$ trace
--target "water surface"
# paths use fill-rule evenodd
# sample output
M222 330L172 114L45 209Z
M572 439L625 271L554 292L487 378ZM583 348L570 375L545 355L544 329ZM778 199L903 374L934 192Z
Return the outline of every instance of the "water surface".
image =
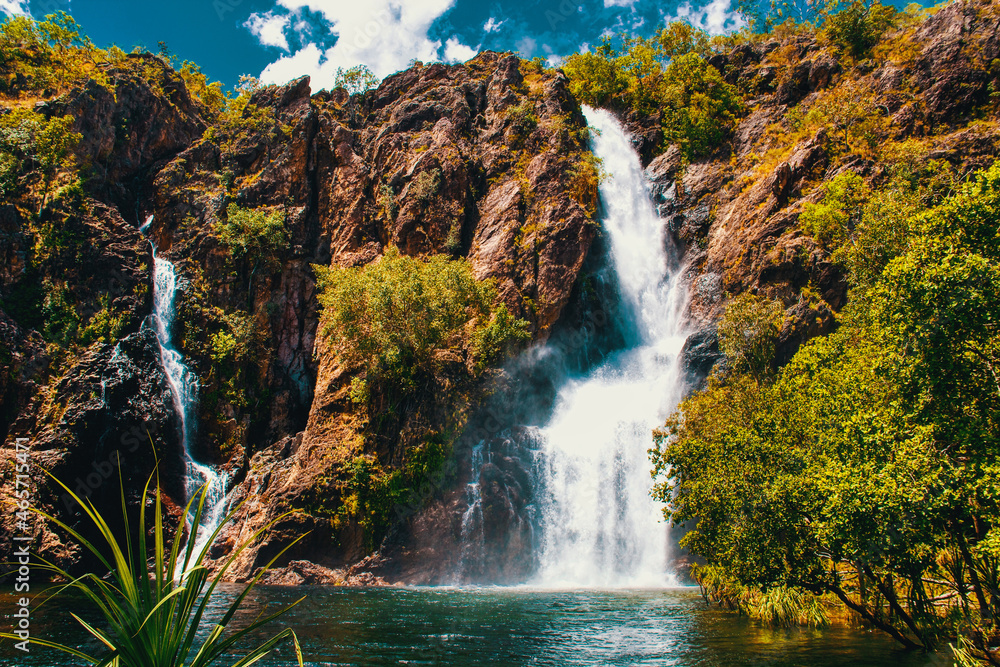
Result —
M951 664L943 659L898 650L894 643L875 633L841 626L822 630L773 630L705 604L696 590L582 591L546 591L504 588L415 588L359 589L317 587L295 588L269 587L255 592L239 622L246 623L264 608L307 596L285 621L298 632L309 666L428 665L480 666L495 665L549 665L553 666L600 665L717 667L753 665L777 667L910 667ZM36 610L32 628L38 635L98 651L83 631L74 628L68 611L80 612L82 600ZM37 646L27 657L12 650L9 642L4 642L0 664L54 667L78 664ZM258 665L288 667L296 663L290 651L284 650ZM5 626L9 627L13 597L8 592L0 596ZM235 593L228 588L216 604L220 606Z

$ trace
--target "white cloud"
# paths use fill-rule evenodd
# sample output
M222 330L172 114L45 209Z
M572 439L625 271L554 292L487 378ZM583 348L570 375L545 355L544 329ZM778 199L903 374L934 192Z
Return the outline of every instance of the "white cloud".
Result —
M324 72L321 64L324 54L315 44L309 44L292 55L283 57L267 66L259 78L266 83L277 83L282 84L307 74L313 77L312 86L317 89L322 87L333 88L332 77L329 83L322 82L320 78Z
M278 0L278 9L293 14L304 8L323 16L330 34L337 36L336 44L324 51L314 43L309 43L296 52L278 59L266 67L259 78L266 83L283 83L304 74L312 76L314 89L333 87L337 67L349 68L360 63L366 65L380 78L406 67L411 60L433 61L453 57L462 57L471 49L454 38L449 40L442 55L442 41L429 39L428 31L435 20L452 7L456 0Z
M629 7L634 6L635 0L604 0L604 8L617 7Z
M290 15L277 15L272 11L262 14L254 12L244 24L258 39L262 45L278 47L286 51L291 50L284 32L289 25L291 20Z
M490 17L483 27L484 32L489 33L498 32L502 26L506 23L506 20L497 21L494 17Z
M695 26L701 28L714 35L718 35L741 29L746 26L746 21L740 13L731 9L731 0L714 0L709 4L695 9L688 2L678 7L676 16L666 20L686 20Z
M537 41L533 38L529 36L525 36L516 43L516 49L522 56L527 57L534 53L537 47Z
M24 15L28 14L28 0L0 0L0 11L9 16Z
M461 43L457 37L451 37L446 41L444 51L444 60L450 62L464 62L469 60L477 54L477 49L468 46Z

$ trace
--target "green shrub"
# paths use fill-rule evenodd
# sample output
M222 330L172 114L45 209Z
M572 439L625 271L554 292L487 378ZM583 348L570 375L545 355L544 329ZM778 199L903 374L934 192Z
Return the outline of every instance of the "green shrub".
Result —
M80 317L76 307L75 300L72 292L64 282L54 282L47 278L43 282L45 294L42 304L43 330L46 340L66 347L75 341L80 323Z
M627 102L622 98L629 85L622 69L616 62L616 53L611 45L609 38L604 38L594 51L573 54L566 59L563 69L570 81L570 90L580 102L597 107L606 107Z
M218 112L214 124L207 129L203 136L204 140L213 142L218 144L225 160L235 151L241 140L250 140L263 138L268 141L276 139L283 131L271 108L258 106L250 101L254 93L262 87L256 78L243 75L237 87L238 95L231 97L227 97ZM214 105L219 103L211 97L215 94L210 90L205 92Z
M498 360L519 342L528 338L527 323L513 318L502 303L498 303L496 289L492 281L476 281L467 261L451 261L445 256L434 256L424 260L403 256L393 247L379 260L359 268L334 268L316 267L324 319L323 334L329 337L336 352L347 366L363 369L369 381L382 381L405 393L414 390L422 380L435 372L435 352L448 350L467 356L475 368L480 369Z
M534 102L529 99L525 99L519 104L507 108L504 113L510 124L510 129L512 136L513 143L520 146L534 131L538 125L538 119L534 109Z
M442 184L442 173L439 168L435 168L418 173L411 182L408 191L408 195L412 197L422 205L426 206L439 191Z
M606 177L602 160L596 157L593 153L588 151L581 154L581 158L567 172L569 179L569 191L573 198L584 207L588 215L592 216L596 214L599 198L598 188L600 184Z
M129 320L128 314L123 312L115 312L111 309L108 294L101 294L99 301L101 308L89 321L80 335L80 342L85 345L97 341L108 343L115 341L119 338L127 325Z
M674 21L658 31L652 38L657 45L661 54L666 57L671 58L685 55L689 53L695 53L703 57L708 57L712 52L710 36L705 31L694 27L689 23L682 21Z
M280 251L288 244L288 234L285 228L285 214L281 211L274 211L269 213L262 209L247 209L232 203L228 206L226 219L216 221L215 230L221 243L228 251L241 275L247 279L252 299L252 289L254 277L259 273L269 273L280 266Z
M738 116L743 110L743 103L735 89L724 81L720 73L699 55L692 53L677 58L668 66L664 74L662 102L664 137L667 144L678 144L688 159L709 152L720 143L735 125Z
M178 72L190 93L199 101L206 106L212 116L218 116L225 108L227 101L226 95L222 92L222 82L210 82L199 66L193 62L185 60Z
M362 63L353 67L346 69L338 67L335 75L334 88L343 88L350 94L360 94L378 85L379 78L373 74L369 68Z
M79 25L65 11L45 16L45 21L38 21L26 16L9 16L0 27L0 92L9 95L20 93L52 93L88 76L106 84L106 76L96 67L100 64L118 60L121 51L113 48L106 51L96 48L90 40L80 34Z
M718 328L720 347L727 359L733 372L745 372L757 377L765 377L772 368L777 340L784 314L784 309L780 302L744 292L731 300L719 322Z
M818 204L806 203L799 219L799 223L804 232L814 238L821 244L828 247L836 247L844 243L861 221L865 206L871 195L871 190L863 178L854 172L848 171L838 175L833 179L823 185L823 198Z
M570 80L570 89L580 101L592 106L634 110L643 114L660 113L667 145L678 144L688 159L710 152L732 130L738 117L744 110L744 104L736 89L726 83L719 72L705 58L712 52L707 34L684 23L672 23L650 39L622 36L620 48L616 49L607 35L592 52L573 54L567 59L563 69Z
M183 527L170 540L163 522L163 506L159 486L151 494L149 478L139 504L138 526L132 525L122 489L122 532L115 531L89 500L82 499L61 481L55 481L80 507L101 538L96 545L66 523L38 509L32 511L73 538L81 549L101 564L105 570L76 577L42 559L42 565L34 565L66 582L59 591L71 588L81 593L103 620L91 625L72 612L66 612L101 643L101 656L94 657L77 648L34 637L28 641L69 654L86 664L113 667L208 667L224 659L235 660L234 667L246 667L269 655L280 643L291 640L299 667L304 664L297 636L286 628L265 642L246 651L242 641L295 606L302 598L274 614L259 615L238 631L229 627L256 585L269 568L299 540L293 541L262 567L222 614L212 608L218 587L241 554L288 514L282 515L238 543L222 563L211 572L206 562L207 546L195 554L195 539L186 539ZM193 526L201 526L207 492L207 485L191 498L183 515L193 517ZM242 506L242 502L225 517L206 542L210 546ZM152 496L153 524L149 525L146 499ZM246 654L239 659L231 655L236 645ZM0 633L3 638L18 640L16 634Z
M73 116L47 118L29 109L18 108L0 116L0 155L7 171L5 178L9 187L14 187L17 170L38 170L42 177L42 186L40 211L45 208L52 183L61 171L73 169L74 163L73 151L83 136L71 131L74 121Z
M885 33L895 23L896 11L892 6L883 5L877 0L854 0L842 8L840 2L831 2L833 8L826 18L824 31L829 40L856 59L865 56L878 42Z

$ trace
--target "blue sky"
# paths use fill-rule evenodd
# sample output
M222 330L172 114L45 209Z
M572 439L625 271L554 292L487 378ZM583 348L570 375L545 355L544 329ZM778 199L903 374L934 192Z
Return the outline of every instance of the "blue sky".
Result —
M59 9L69 11L98 46L115 44L127 50L140 45L156 52L158 42L164 41L175 56L197 62L209 76L231 87L242 73L258 76L268 83L281 83L306 73L313 77L313 90L332 86L336 69L363 63L381 77L406 67L411 60L456 62L466 60L479 50L516 50L526 57L540 56L554 61L597 41L604 32L625 30L648 35L662 22L682 18L715 34L740 27L740 17L731 9L736 0L183 0L0 0L0 11L10 14L28 12L38 18Z
M467 59L480 49L517 50L527 57L558 58L595 42L604 31L627 29L648 35L660 22L681 16L716 33L737 27L738 21L727 0L670 0L666 3L647 0L163 0L151 2L147 0L0 0L0 10L8 14L28 12L38 18L59 9L69 11L98 46L115 44L127 50L140 45L156 52L158 41L164 41L175 56L197 62L209 76L231 87L242 73L259 76L268 82L283 82L302 74L312 75L314 91L332 84L336 68L365 63L380 77L406 67L411 60L456 62Z

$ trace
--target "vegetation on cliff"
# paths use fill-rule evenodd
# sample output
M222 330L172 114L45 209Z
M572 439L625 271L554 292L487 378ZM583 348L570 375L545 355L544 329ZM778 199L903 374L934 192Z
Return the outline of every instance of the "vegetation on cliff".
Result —
M324 309L323 334L329 336L342 364L362 367L365 376L356 378L351 393L359 403L370 397L369 386L378 385L391 395L404 398L419 390L424 380L435 372L436 361L455 353L472 376L506 356L514 345L529 338L528 323L513 317L504 303L498 303L494 281L477 281L466 261L454 261L439 255L423 260L401 256L397 249L391 248L378 261L360 268L334 268L316 267L320 291L319 300Z
M387 422L391 424L407 409L407 404L420 403L420 395L433 391L445 377L457 394L488 367L507 357L517 345L529 339L528 322L512 317L505 304L499 301L494 281L476 281L468 262L437 255L424 260L402 256L392 247L379 260L358 268L313 267L318 276L319 302L323 308L322 331L342 367L361 370L351 381L350 396L366 426L362 432L376 437ZM451 444L462 428L463 409L445 419L437 433L429 433L427 441L407 452L404 465L396 471L385 471L374 457L357 456L346 465L346 496L337 516L359 519L374 547L391 524L393 506L409 497L420 484L436 475L451 453Z
M684 23L673 23L650 39L623 35L620 46L616 47L611 37L606 35L594 51L574 54L567 58L563 69L571 80L570 89L581 102L600 107L607 107L620 111L629 110L645 115L659 114L664 137L663 149L676 143L688 159L713 151L733 127L737 118L744 110L743 99L735 88L724 81L718 69L710 65L705 57L710 51L708 35Z
M714 580L726 576L739 586L766 591L782 586L831 597L905 645L930 649L960 633L970 639L970 650L996 664L997 616L1000 612L1000 513L997 417L1000 399L996 370L1000 357L1000 254L1000 162L942 197L938 172L933 169L907 186L896 180L873 194L854 224L848 216L830 215L824 228L843 244L837 251L852 271L853 292L836 332L806 344L779 373L761 373L739 362L683 403L678 415L657 433L656 473L667 478L655 489L673 521L693 527L682 543L708 561ZM754 357L777 337L773 311L736 300L719 326L727 356L735 362ZM884 216L878 202L903 197L910 204L900 216ZM830 187L822 205L836 210L842 200L839 187ZM868 241L890 237L891 248Z
M759 101L730 136L732 169L718 169L725 151L685 168L664 154L650 168L675 179L686 217L703 207L711 224L682 226L678 235L713 283L696 282L693 311L718 315L718 342L725 360L656 435L657 497L667 504L667 516L688 530L683 544L702 560L692 570L710 599L773 623L808 623L847 614L911 647L940 648L952 643L961 655L997 664L998 564L997 419L1000 388L993 373L998 359L996 238L1000 224L997 154L997 10L992 3L964 3L898 12L875 3L852 3L809 24L786 22L758 35L735 35L735 45L710 57L731 85Z

